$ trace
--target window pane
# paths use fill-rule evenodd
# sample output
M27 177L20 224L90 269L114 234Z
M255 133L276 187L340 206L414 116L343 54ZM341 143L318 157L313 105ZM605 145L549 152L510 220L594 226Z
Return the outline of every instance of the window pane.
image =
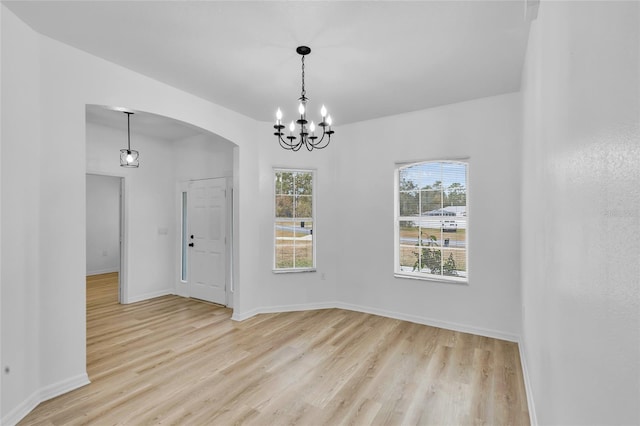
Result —
M442 270L443 275L448 276L455 276L466 277L466 250L448 249L443 249L442 251L443 259L442 257L443 266Z
M295 218L312 218L312 195L296 195L295 198Z
M409 189L413 189L431 187L442 181L441 174L441 163L437 162L429 162L425 163L419 163L400 169L400 181L405 182L409 185L413 184L414 188L406 188Z
M294 242L295 246L295 268L308 268L313 267L313 223L308 221L296 222L295 238Z
M275 214L277 218L294 218L293 196L289 195L276 195L276 210Z
M442 174L444 194L444 207L449 211L455 214L462 215L462 213L466 213L466 187L467 175L466 164L454 163L443 163L442 168Z
M275 194L284 194L293 195L293 180L294 174L290 172L275 172Z
M275 226L275 260L277 268L290 268L294 267L294 252L295 222L277 222Z
M412 246L400 245L399 262L400 260L400 270L403 272L412 272L416 268L418 264L419 248L415 245Z
M440 190L422 190L420 196L421 194L421 215L431 216L438 215L443 215L442 202L443 202L442 191Z
M428 245L419 247L418 251L419 257L419 262L414 267L414 271L437 275L441 275L441 249L436 245Z
M460 228L460 223L456 223L457 227L454 231L447 231L443 228L442 239L442 247L449 247L459 249L466 249L466 229L461 227ZM450 224L446 224L447 227L451 226Z
M293 249L293 245L285 242L278 242L277 240L275 248L276 264L276 268L293 268L293 255L294 251Z
M417 216L419 213L418 205L419 203L419 196L418 191L401 191L399 194L399 202L400 216Z
M400 221L399 237L400 239L399 241L401 245L418 245L419 227L415 222L409 221Z
M294 182L295 194L300 195L312 195L312 173L308 172L297 172L293 175L295 180Z

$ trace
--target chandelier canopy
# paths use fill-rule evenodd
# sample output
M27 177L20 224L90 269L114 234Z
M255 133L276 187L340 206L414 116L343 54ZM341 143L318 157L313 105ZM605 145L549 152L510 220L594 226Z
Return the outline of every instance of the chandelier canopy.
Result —
M285 127L282 123L282 113L279 107L276 113L275 135L276 135L281 147L288 150L297 151L303 146L309 151L316 149L322 149L329 145L331 136L335 132L331 129L332 121L331 116L327 115L327 111L324 104L321 109L321 122L317 124L322 130L322 136L316 135L316 126L312 120L309 124L306 114L308 97L306 97L305 82L305 56L311 53L311 49L306 46L298 46L296 52L301 55L302 71L302 88L298 111L300 115L299 119L289 124L289 135L285 136L283 130ZM299 125L297 131L295 123Z

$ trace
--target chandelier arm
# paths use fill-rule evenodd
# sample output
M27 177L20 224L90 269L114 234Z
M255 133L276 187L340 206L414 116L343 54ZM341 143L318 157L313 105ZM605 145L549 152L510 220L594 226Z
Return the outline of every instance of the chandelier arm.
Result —
M322 137L317 142L313 142L313 140L311 143L312 147L318 149L322 149L329 145L331 135L328 131L327 133L325 126L322 126L323 132ZM322 142L324 141L325 137L326 136L328 137L327 141L323 146Z
M290 143L286 141L283 139L281 133L278 137L281 147L285 149L294 150L296 144Z
M292 150L292 147L288 145L285 141L283 141L281 137L278 137L280 146L284 149Z
M329 142L330 144L330 139L331 135L329 134L327 134L327 139L323 146L323 144L322 143L325 138L325 134L316 144L313 145L315 149L323 149L328 146Z

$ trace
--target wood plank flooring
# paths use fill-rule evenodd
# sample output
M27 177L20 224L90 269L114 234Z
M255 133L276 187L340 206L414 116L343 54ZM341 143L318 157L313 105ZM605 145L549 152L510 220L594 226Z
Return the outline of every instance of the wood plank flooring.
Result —
M243 322L230 321L231 310L214 305L174 296L167 296L129 305L117 304L117 274L87 277L87 368L92 384L40 404L20 425L145 425L164 424L187 425L282 425L287 424L308 425L371 424L404 425L421 424L444 425L529 425L529 420L518 349L515 343L450 331L372 315L337 309L259 315Z

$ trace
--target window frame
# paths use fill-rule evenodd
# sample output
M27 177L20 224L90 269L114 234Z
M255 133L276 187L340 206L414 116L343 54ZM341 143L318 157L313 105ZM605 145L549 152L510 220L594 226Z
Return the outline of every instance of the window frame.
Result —
M469 217L470 204L469 189L470 163L469 158L448 158L446 159L433 159L401 162L397 162L394 167L394 267L393 269L395 278L403 278L451 284L468 284L470 276L469 263L469 253L470 249L469 238ZM400 216L400 170L413 166L427 163L438 163L461 164L466 166L465 181L466 212L465 219L466 225L465 238L465 255L466 277L460 277L443 275L429 274L421 272L407 271L402 271L400 263L400 222L408 220L415 220L415 216ZM441 220L447 217L443 215Z
M316 248L317 244L317 233L316 202L317 198L316 194L317 182L317 169L311 169L279 167L274 167L272 171L273 184L272 189L272 201L273 205L272 209L273 233L272 241L273 249L272 272L277 274L288 273L311 272L315 272L317 268L316 258L317 252ZM311 188L311 201L312 205L311 212L311 218L306 217L301 219L310 219L312 226L312 266L308 267L277 268L276 226L278 222L296 222L299 218L278 219L276 216L276 203L277 191L276 187L277 175L279 173L310 173L312 181Z

